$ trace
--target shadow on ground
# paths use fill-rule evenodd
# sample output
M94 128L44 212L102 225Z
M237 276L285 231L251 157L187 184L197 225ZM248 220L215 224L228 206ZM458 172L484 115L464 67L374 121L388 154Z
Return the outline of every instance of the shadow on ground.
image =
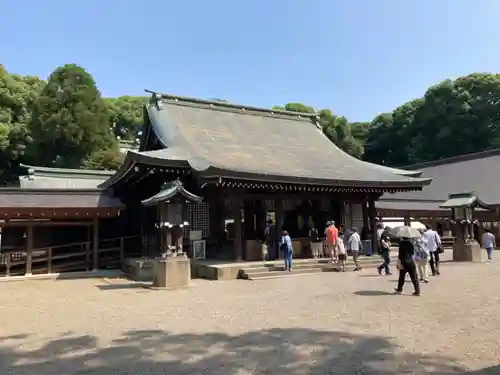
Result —
M349 375L354 374L383 375L423 374L446 375L450 374L491 375L499 373L500 366L470 373L451 359L438 356L420 356L403 352L386 338L366 335L356 335L340 332L323 332L306 329L273 329L265 331L248 332L237 337L219 333L178 335L162 331L138 331L128 332L109 343L99 343L97 337L67 335L56 340L45 342L40 348L30 351L22 350L23 336L0 338L0 373L17 375L72 374L100 375L115 374L193 374L216 375L273 374L304 375L337 374Z
M362 296L378 296L395 295L394 291L390 292L389 291L377 290L361 290L354 292L355 295Z

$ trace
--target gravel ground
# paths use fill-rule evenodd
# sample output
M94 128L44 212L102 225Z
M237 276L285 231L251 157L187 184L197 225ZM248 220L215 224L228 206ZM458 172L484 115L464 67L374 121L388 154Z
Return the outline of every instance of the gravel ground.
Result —
M90 279L51 281L25 281L0 284L0 374L100 374L193 374L216 375L273 374L343 374L403 375L408 374L453 374L500 375L500 298L495 288L500 284L500 263L482 264L449 263L442 266L442 276L431 278L431 283L423 286L423 296L411 297L412 287L408 282L403 296L391 295L396 278L375 275L376 270L365 270L361 273L328 273L262 281L238 281L216 282L196 280L192 288L175 291L153 291L121 279Z

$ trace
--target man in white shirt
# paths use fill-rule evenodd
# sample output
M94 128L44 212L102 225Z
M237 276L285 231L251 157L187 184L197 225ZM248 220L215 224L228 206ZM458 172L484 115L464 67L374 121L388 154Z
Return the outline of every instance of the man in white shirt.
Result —
M488 258L488 262L492 262L492 254L493 250L496 246L496 241L495 237L491 232L489 229L485 228L484 230L485 232L482 237L482 247L486 249Z
M422 240L423 244L429 252L429 256L430 260L429 262L431 269L433 275L440 275L439 266L440 259L439 258L439 252L441 245L441 239L438 233L432 229L430 225L426 225L426 229L422 235Z
M349 238L347 245L347 248L349 252L351 252L355 266L354 272L355 271L360 271L361 269L358 259L359 255L360 250L361 251L362 247L360 235L357 233L357 229L356 228L352 228L352 233Z

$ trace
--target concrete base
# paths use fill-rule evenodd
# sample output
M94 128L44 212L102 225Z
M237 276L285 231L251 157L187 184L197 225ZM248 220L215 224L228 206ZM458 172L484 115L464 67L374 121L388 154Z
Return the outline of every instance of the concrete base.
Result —
M127 276L136 281L147 282L153 282L154 278L155 264L155 259L132 258L128 258L124 260L122 267L123 271Z
M481 262L487 261L486 250L482 249L477 241L468 241L464 243L460 241L457 241L454 246L453 251L453 261Z
M189 286L191 279L191 273L190 260L184 255L180 256L170 257L163 259L159 259L155 261L155 273L152 287L156 289L160 288L165 289L175 289Z

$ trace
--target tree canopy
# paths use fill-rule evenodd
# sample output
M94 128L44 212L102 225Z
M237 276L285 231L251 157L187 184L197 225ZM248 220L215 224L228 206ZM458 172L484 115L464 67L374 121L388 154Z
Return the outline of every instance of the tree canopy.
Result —
M47 83L34 103L29 128L32 139L29 150L29 155L41 165L68 168L79 168L96 153L115 149L117 156L119 151L117 142L111 131L108 109L99 92L92 77L81 67L74 65L65 65L56 69L50 76Z
M0 64L0 183L4 184L16 180L19 163L47 166L101 169L117 169L122 159L118 146L118 140L135 141L143 121L143 106L148 98L140 96L123 96L116 98L102 98L91 75L81 67L74 65L65 65L56 69L46 82L38 77L9 74ZM407 102L389 113L380 114L370 121L362 122L350 122L345 117L335 114L331 110L314 108L305 104L293 102L273 108L306 113L317 113L324 134L340 148L351 155L371 162L392 166L402 166L500 147L500 74L475 73L453 80L446 80L429 88L421 98Z

